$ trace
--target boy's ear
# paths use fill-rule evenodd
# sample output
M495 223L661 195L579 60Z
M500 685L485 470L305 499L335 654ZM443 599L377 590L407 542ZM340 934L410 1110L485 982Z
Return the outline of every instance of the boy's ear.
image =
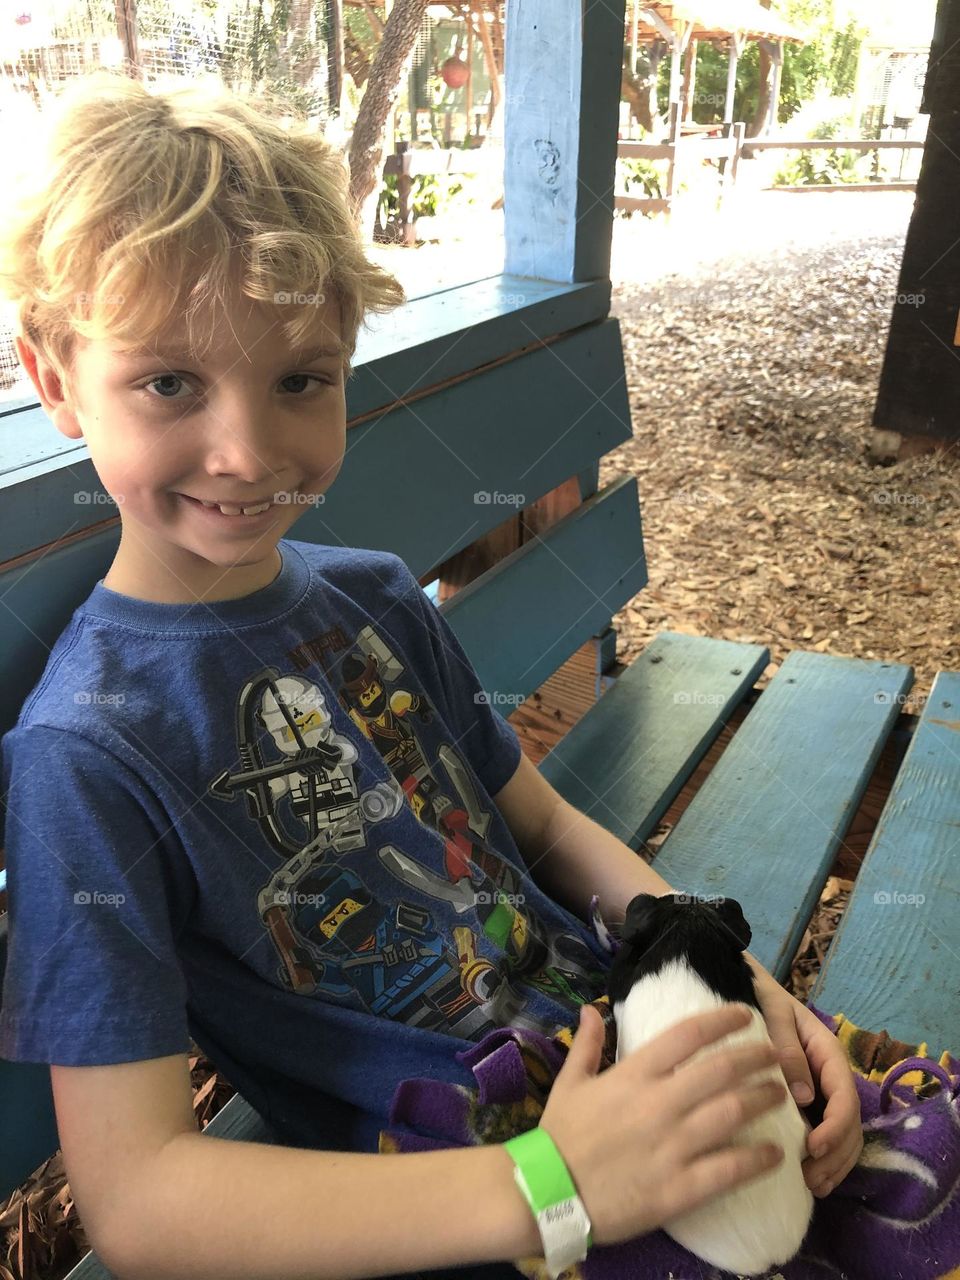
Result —
M21 335L17 334L14 339L19 360L33 383L44 410L61 433L72 439L82 438L83 433L72 407L68 402L69 389L65 385L65 381L41 351L32 347Z
M739 950L744 950L748 947L752 937L752 932L748 923L743 915L741 907L737 900L730 898L723 898L716 903L716 910L731 940L736 942Z

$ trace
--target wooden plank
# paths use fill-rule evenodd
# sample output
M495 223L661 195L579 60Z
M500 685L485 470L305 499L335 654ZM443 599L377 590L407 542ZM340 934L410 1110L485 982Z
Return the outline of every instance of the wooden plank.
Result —
M233 1140L260 1142L271 1144L277 1142L277 1136L271 1127L259 1113L238 1092L234 1094L202 1131L204 1135Z
M541 772L566 800L635 849L650 834L719 731L725 719L752 686L770 660L767 648L661 631L594 707L541 763Z
M896 182L856 184L850 183L787 185L777 185L761 188L766 191L779 191L793 194L815 192L819 193L888 191L895 190L916 190L916 183L909 181L894 181Z
M887 1030L894 1037L914 1044L927 1039L935 1059L944 1049L956 1051L960 1030L960 782L960 673L938 673L875 831L847 907L810 998L826 1012L843 1012L861 1027Z
M752 953L779 980L786 979L796 950L847 827L859 804L875 765L913 679L912 667L801 651L790 652L656 857L656 869L680 891L722 894L738 899L753 930Z
M623 210L639 210L647 212L666 212L670 206L670 201L664 198L648 197L640 197L616 196L615 208Z
M550 528L542 538L526 544L461 590L440 608L471 658L486 692L503 715L540 685L588 638L607 626L610 617L647 582L636 478L622 476ZM509 643L504 643L504 620L508 620Z
M673 154L675 148L671 143L652 143L632 141L618 141L618 157L623 158L669 159Z
M386 316L371 315L359 336L353 374L345 389L349 423L399 401L414 402L431 388L559 335L602 319L609 312L610 280L568 284L497 275L413 299ZM103 489L84 443L62 437L35 401L16 415L16 428L0 432L0 564L118 516L115 505Z
M795 150L814 150L833 149L859 151L865 153L876 150L922 150L925 144L924 140L912 139L841 139L749 139L745 145L750 151Z
M307 509L291 535L312 541L391 550L401 555L418 578L556 487L631 436L632 429L618 320L610 318L594 325L454 383L412 404L405 402L349 431L342 470L322 503ZM411 496L429 494L429 517L411 518ZM398 477L410 477L410 485L398 483Z
M116 552L120 535L119 523L95 534L74 539L56 550L0 574L0 736L13 726L26 696L40 677L52 647L75 609L85 600L96 581L104 576Z
M507 0L505 48L505 133L504 188L505 270L513 274L565 281L607 278L609 273L626 0L587 4L579 0Z
M50 1081L49 1067L44 1064L9 1062L0 1058L0 1201L6 1200L13 1191L59 1147ZM2 992L8 949L8 916L0 913L0 996ZM29 1124L24 1124L24 1117L29 1117Z

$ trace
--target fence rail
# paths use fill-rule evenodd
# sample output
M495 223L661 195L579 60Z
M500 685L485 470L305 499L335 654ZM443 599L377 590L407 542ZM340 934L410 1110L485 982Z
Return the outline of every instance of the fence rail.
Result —
M781 150L850 150L865 153L883 150L922 150L925 144L922 139L823 139L745 138L743 122L718 125L721 136L703 136L704 130L681 134L673 113L666 141L653 142L619 140L617 150L618 158L642 158L650 160L667 160L666 189L658 196L639 197L615 195L615 208L628 211L669 212L674 195L678 159L682 156L684 161L714 159L719 161L720 182L718 204L736 177L740 159L751 159L755 152ZM885 182L867 183L810 184L803 186L776 185L773 189L792 192L803 191L821 191L914 190L917 184L909 179Z

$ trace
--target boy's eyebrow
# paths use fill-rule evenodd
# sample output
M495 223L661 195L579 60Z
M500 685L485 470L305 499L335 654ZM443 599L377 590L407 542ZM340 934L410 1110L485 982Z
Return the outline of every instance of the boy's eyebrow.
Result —
M134 358L151 358L193 361L197 357L191 352L183 348L166 347L162 346L155 348L141 346L125 349L120 354ZM302 350L292 350L287 358L295 360L309 360L317 358L343 358L346 353L346 346L342 342L333 346L323 345Z

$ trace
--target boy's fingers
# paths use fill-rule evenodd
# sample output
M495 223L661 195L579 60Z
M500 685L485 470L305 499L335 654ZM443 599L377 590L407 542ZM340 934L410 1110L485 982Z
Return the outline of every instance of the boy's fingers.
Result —
M632 1057L640 1061L643 1074L668 1075L698 1050L722 1037L745 1027L750 1019L750 1010L744 1004L727 1004L718 1009L695 1015L675 1025L667 1036L662 1035L649 1042Z

